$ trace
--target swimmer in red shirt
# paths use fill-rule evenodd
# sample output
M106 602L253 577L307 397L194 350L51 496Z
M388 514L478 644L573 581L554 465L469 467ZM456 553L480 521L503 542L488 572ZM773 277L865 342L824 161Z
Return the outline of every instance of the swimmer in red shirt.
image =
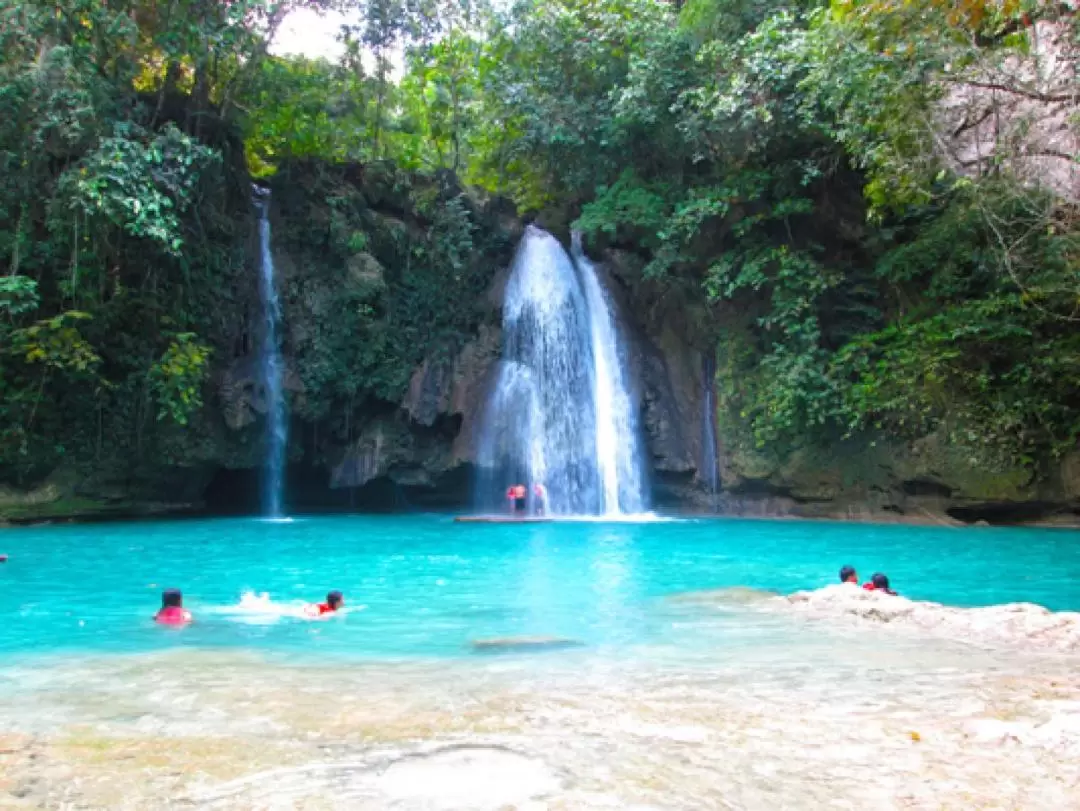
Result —
M897 592L891 589L888 577L881 573L875 573L869 582L864 584L863 588L870 591L880 591L893 596L897 596Z
M314 604L310 605L305 609L305 613L313 617L319 617L337 612L344 604L344 599L341 591L334 590L327 593L326 603Z
M841 583L851 583L857 586L858 582L857 572L853 566L845 565L840 570L839 576Z
M162 607L154 617L155 622L165 625L183 625L192 621L192 613L182 607L182 592L178 589L166 589L162 594Z

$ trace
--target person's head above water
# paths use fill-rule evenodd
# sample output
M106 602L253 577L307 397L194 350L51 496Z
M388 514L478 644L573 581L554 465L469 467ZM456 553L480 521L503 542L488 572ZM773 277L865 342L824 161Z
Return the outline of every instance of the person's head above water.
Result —
M848 565L844 565L840 570L839 574L840 580L843 583L852 582L857 584L858 580L856 569L852 566Z
M881 573L876 573L872 576L871 581L875 590L883 590L881 591L891 592L889 580L885 574Z
M343 604L344 600L342 592L334 589L327 594L326 605L332 610L336 611Z
M184 625L192 620L191 612L183 608L182 592L178 589L170 588L162 591L162 606L154 618L156 622L166 625Z

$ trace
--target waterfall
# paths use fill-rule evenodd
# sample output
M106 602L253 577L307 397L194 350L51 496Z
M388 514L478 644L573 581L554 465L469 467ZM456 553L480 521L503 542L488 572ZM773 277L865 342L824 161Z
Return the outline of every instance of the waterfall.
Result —
M704 390L703 405L701 468L698 476L708 488L711 498L711 508L716 510L720 484L715 422L716 418L715 391L715 362L710 356L705 356L703 363Z
M287 422L283 392L283 364L280 351L278 334L281 312L275 282L269 217L270 193L268 189L255 186L254 201L259 211L260 263L260 294L264 317L264 332L260 355L260 368L267 410L267 452L262 494L263 513L270 518L282 517L282 500L284 457L287 445Z
M619 355L619 343L611 307L597 276L595 268L582 249L580 234L573 233L573 259L579 270L588 306L593 360L593 392L596 416L595 421L596 457L602 491L604 513L640 513L644 506L636 409L631 398L622 360Z
M548 512L558 515L615 515L645 510L636 412L627 384L614 317L595 270L577 244L573 261L554 236L530 225L516 254L506 290L503 314L504 350L485 411L478 447L480 506L487 509L499 506L506 486L513 483L544 483L548 493Z

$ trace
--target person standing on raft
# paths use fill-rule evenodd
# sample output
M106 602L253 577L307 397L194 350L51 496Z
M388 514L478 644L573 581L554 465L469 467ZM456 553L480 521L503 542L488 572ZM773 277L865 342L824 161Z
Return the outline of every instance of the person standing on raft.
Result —
M523 517L527 510L527 491L525 485L521 484L515 484L508 488L507 492L507 496L510 512Z
M538 516L545 516L547 509L547 491L545 486L538 482L533 484L534 514Z
M178 589L165 589L162 595L162 608L155 614L154 619L158 624L177 626L186 624L191 622L193 618L191 612L183 608L182 601L182 592Z

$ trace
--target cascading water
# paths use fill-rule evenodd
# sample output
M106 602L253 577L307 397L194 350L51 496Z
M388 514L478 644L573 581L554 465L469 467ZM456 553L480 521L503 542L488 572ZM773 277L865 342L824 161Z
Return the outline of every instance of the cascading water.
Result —
M719 493L719 464L718 460L715 422L716 418L715 393L715 362L707 355L703 362L704 393L703 400L702 445L700 478L708 489L711 499L711 506L714 511L717 506L717 497Z
M504 487L512 483L543 483L547 489L547 512L558 515L615 515L645 510L636 414L626 383L614 319L594 268L577 245L574 262L553 236L530 225L516 255L506 291L503 315L504 344L503 355L485 413L478 451L480 506L486 510L499 505Z
M611 307L597 276L595 268L582 249L580 234L573 233L573 259L580 273L588 307L593 361L593 391L596 417L595 422L596 456L603 499L603 513L641 513L644 508L636 408L633 403L624 371L625 365L619 354L619 342Z
M262 497L263 514L276 519L282 516L282 501L284 456L287 445L287 422L283 392L283 365L278 342L278 329L281 311L275 284L269 216L270 193L267 188L254 187L254 201L259 213L260 263L260 293L264 316L264 333L260 356L261 374L267 409L267 452Z

